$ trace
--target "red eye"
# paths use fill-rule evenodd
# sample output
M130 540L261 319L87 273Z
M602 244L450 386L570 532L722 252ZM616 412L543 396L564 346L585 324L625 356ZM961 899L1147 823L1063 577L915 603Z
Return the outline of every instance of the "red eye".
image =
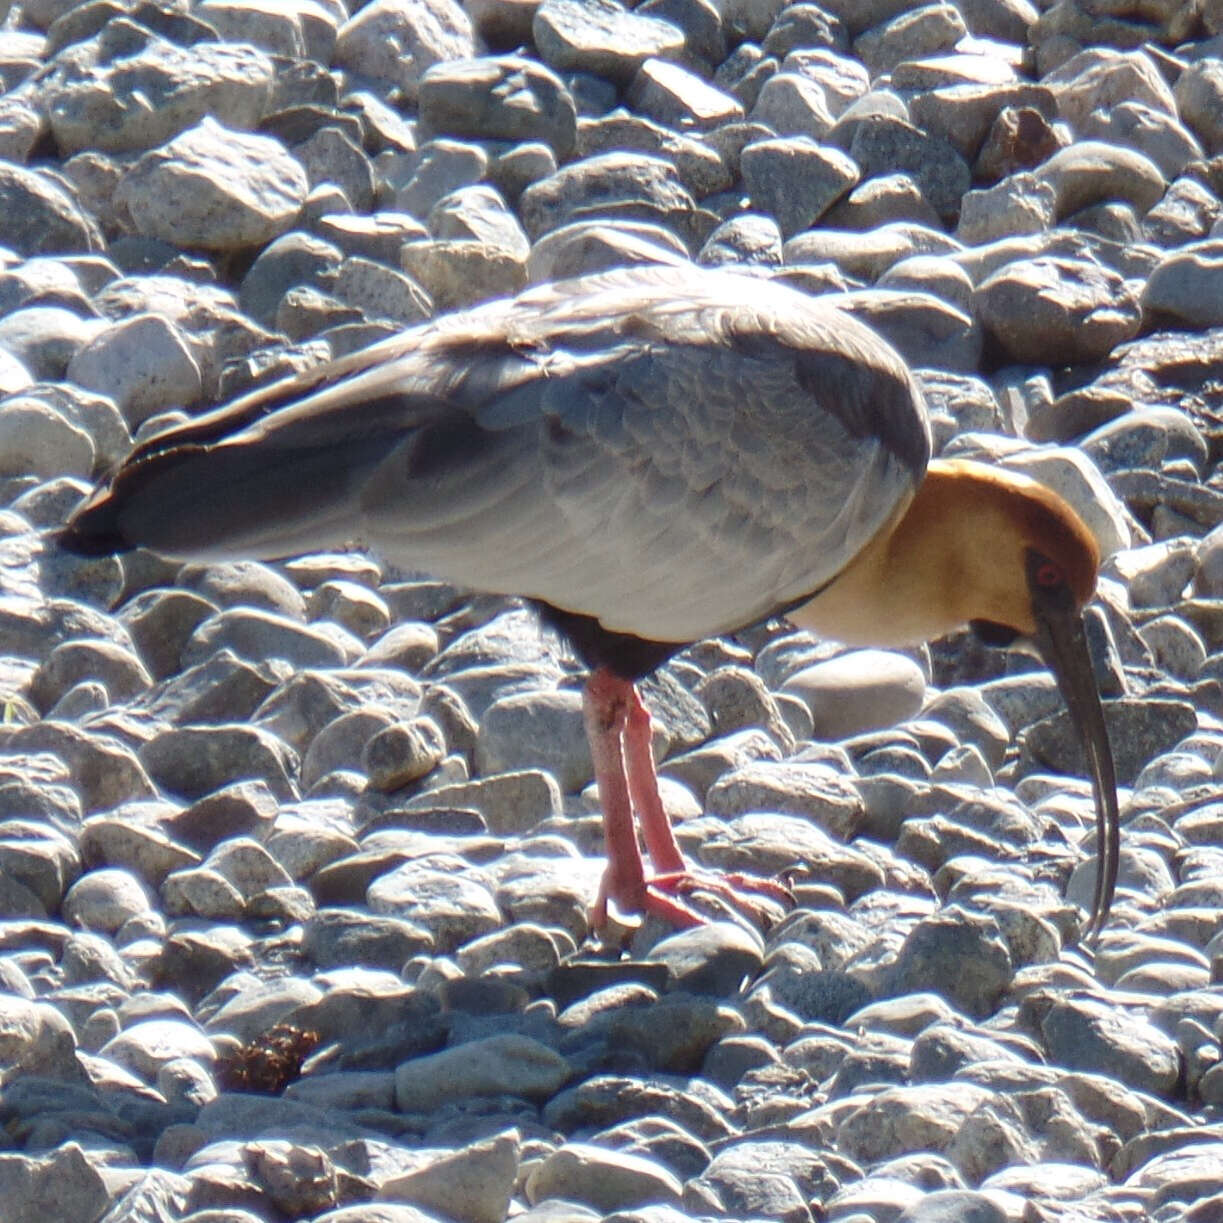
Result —
M1055 564L1045 560L1037 568L1035 572L1035 580L1038 585L1045 588L1050 588L1063 584L1064 578L1061 569Z

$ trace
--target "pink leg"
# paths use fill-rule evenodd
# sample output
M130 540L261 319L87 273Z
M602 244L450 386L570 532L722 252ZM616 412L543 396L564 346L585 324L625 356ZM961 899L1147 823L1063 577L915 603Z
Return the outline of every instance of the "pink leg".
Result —
M648 890L643 864L637 841L622 741L630 698L635 699L632 684L603 667L590 675L584 691L584 716L603 813L606 851L608 863L591 918L596 929L605 924L609 899L627 912L654 912L683 927L700 923L700 917L683 905Z
M651 718L635 688L630 686L623 740L628 786L633 805L636 810L646 848L655 872L663 875L684 872L687 868L659 794L658 783L651 747Z
M773 881L739 873L709 873L693 870L685 860L678 846L671 823L662 805L651 747L650 715L635 688L630 686L623 742L629 792L654 873L648 884L651 891L678 894L699 889L718 894L739 908L758 917L763 916L758 903L741 893L746 892L769 898L789 909L794 899L787 889Z

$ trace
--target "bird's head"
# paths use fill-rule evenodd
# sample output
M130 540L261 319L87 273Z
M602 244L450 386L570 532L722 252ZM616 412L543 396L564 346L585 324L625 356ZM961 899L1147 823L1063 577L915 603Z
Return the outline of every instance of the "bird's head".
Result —
M1030 478L993 467L961 460L935 460L903 517L868 546L830 586L790 616L797 624L848 644L891 646L931 640L968 625L987 643L1002 646L1024 638L1033 643L1056 679L1087 756L1096 802L1099 868L1088 932L1097 933L1108 915L1117 873L1119 815L1113 762L1084 626L1084 610L1094 595L1100 556L1096 540L1075 511L1058 495Z
M1096 803L1098 854L1097 882L1087 932L1097 934L1106 920L1115 889L1119 848L1119 817L1114 766L1082 615L1095 593L1100 557L1097 541L1077 513L1059 495L1025 476L977 464L945 461L933 465L922 494L951 496L952 505L943 507L957 522L958 551L965 565L960 584L962 614L980 638L994 645L1020 637L1031 640L1054 676L1082 742L1090 770Z

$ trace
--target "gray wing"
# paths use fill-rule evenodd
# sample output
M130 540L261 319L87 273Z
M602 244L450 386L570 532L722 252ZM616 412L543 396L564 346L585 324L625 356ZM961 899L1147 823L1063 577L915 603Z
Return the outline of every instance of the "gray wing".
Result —
M599 619L607 628L661 641L691 640L757 620L829 582L912 495L929 456L929 437L919 394L899 358L865 326L790 289L730 273L668 268L626 272L542 289L420 328L348 364L339 377L282 405L284 393L232 408L149 445L142 480L121 474L114 487L124 537L174 555L283 555L359 541L392 561L486 590L525 594Z

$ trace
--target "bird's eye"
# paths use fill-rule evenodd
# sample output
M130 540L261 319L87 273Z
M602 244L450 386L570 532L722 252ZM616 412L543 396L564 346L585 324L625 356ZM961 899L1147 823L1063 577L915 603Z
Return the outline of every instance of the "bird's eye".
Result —
M1050 561L1044 560L1036 568L1034 575L1035 580L1038 585L1045 588L1051 588L1062 585L1064 581L1064 575L1060 567Z

